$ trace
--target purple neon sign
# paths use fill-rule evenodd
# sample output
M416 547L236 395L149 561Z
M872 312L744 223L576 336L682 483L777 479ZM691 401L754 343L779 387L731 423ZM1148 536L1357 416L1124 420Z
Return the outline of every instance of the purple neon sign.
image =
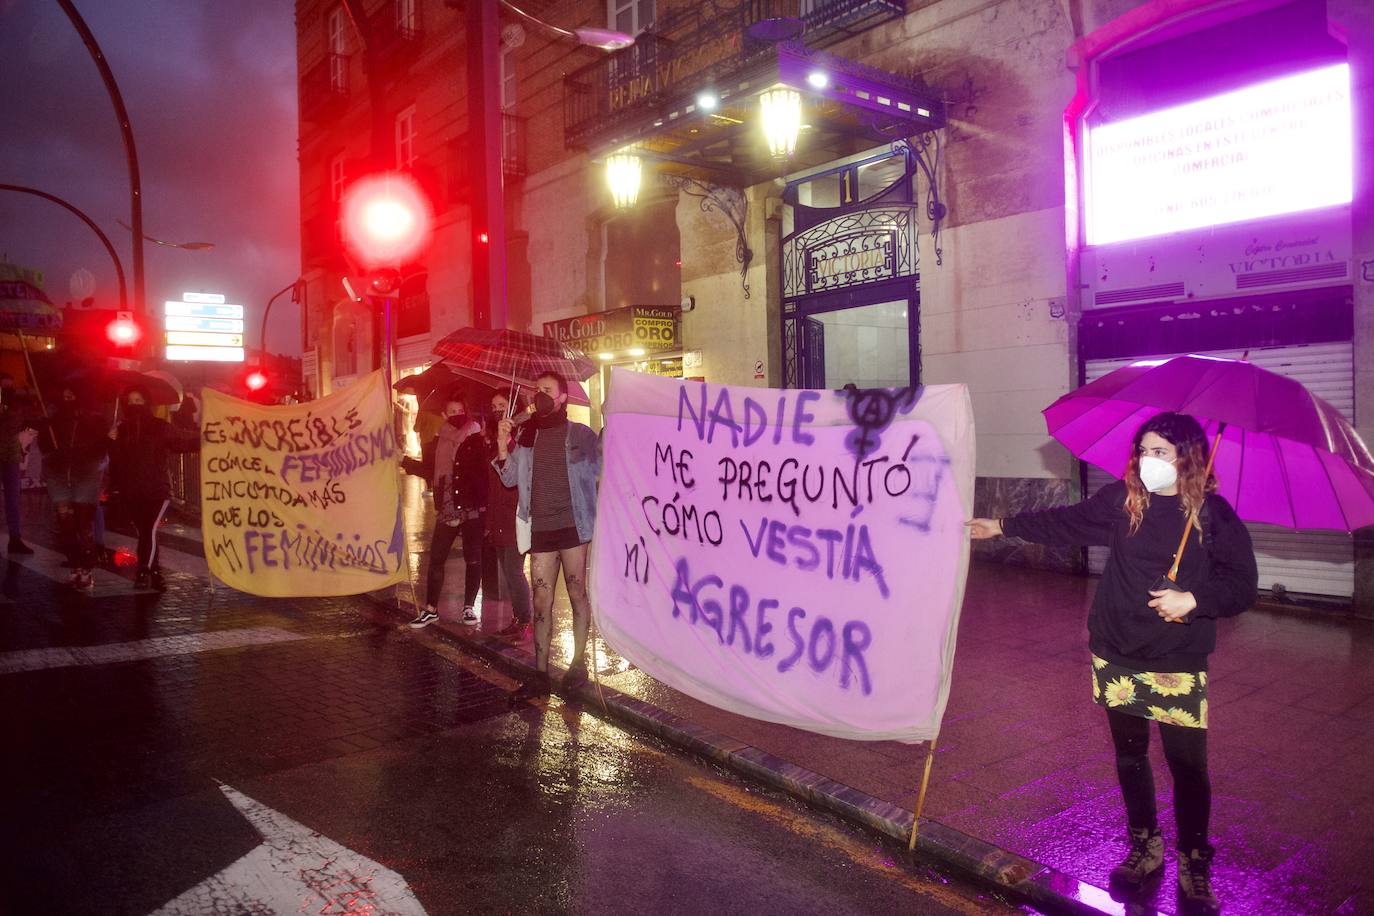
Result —
M1258 84L1139 117L1089 128L1085 145L1084 188L1088 245L1098 245L1350 203L1353 184L1353 147L1349 66L1339 64Z

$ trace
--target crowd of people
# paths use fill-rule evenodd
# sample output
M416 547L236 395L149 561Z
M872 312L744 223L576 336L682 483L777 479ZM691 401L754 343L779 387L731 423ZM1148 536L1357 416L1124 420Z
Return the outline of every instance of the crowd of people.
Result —
M1163 412L1139 427L1124 478L1077 505L999 519L976 518L968 523L973 539L1009 536L1055 544L1108 546L1112 550L1088 618L1093 701L1105 708L1128 825L1129 854L1112 875L1112 881L1138 887L1160 872L1164 856L1148 749L1151 720L1157 724L1173 782L1179 886L1185 900L1205 911L1217 907L1209 876L1214 852L1208 837L1212 793L1207 767L1208 659L1216 644L1216 619L1241 613L1256 600L1256 562L1247 530L1225 499L1217 495L1202 428L1193 417ZM434 515L423 606L409 626L420 629L437 621L444 596L446 561L459 543L464 561L462 624L476 626L485 569L495 570L500 592L512 602L513 620L496 634L519 643L532 638L536 673L517 690L518 699L548 695L555 590L561 574L572 610L573 651L562 685L573 689L588 680L585 652L591 616L587 584L588 548L594 532L602 441L592 429L567 418L568 382L554 372L539 376L531 403L503 392L470 400L456 392L441 400L433 434L423 444L421 459L404 459L404 470L424 477L432 492ZM169 504L168 456L199 447L193 403L166 421L153 416L145 389L125 390L113 423L83 404L81 390L67 385L46 416L23 399L8 376L0 378L0 469L11 555L33 552L23 541L19 497L19 435L33 429L43 456L43 475L76 588L89 588L103 525L102 496L118 506L139 533L136 584L162 588L156 532ZM1180 535L1195 528L1194 549L1180 555ZM1173 578L1160 576L1173 562Z
M131 386L120 395L112 419L93 406L81 384L63 384L56 399L50 406L15 386L12 376L0 374L0 480L3 484L9 556L29 555L35 552L23 539L21 466L26 432L41 455L42 481L55 515L58 542L70 572L68 585L81 591L94 588L94 568L111 565L111 556L104 546L107 509L127 519L137 534L135 588L165 589L158 552L157 531L171 501L169 454L194 451L200 446L194 399L186 398L168 421L155 416L147 389Z
M594 529L597 482L600 470L600 439L590 428L567 418L568 381L554 372L539 376L531 404L500 391L476 404L455 393L443 401L441 427L422 448L422 459L406 459L405 470L424 477L431 486L436 520L429 546L424 605L410 625L418 629L437 621L444 591L446 562L455 543L460 543L465 566L462 623L478 625L477 599L481 589L485 557L491 555L502 593L512 602L513 620L497 634L518 642L532 637L538 674L517 691L522 698L550 693L549 659L555 586L561 573L572 606L574 650L563 684L571 688L587 681L585 650L590 622L590 601L587 589L588 548Z

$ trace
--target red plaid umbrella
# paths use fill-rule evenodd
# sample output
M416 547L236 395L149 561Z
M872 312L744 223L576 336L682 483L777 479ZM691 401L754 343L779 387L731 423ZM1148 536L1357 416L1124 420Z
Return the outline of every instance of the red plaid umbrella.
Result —
M585 380L596 372L596 364L579 351L565 346L550 338L507 329L462 328L437 342L433 352L456 366L494 373L506 378L533 379L545 372L555 372L569 379Z

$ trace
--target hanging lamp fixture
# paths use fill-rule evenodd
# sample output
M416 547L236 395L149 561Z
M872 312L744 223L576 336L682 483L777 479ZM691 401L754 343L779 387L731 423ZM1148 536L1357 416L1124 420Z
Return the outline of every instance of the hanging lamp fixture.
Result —
M606 162L606 179L615 207L622 210L632 208L637 201L642 179L642 159L627 148L607 157Z
M778 85L760 94L760 109L763 128L770 153L774 158L788 158L795 152L802 121L802 99L799 91L784 85Z

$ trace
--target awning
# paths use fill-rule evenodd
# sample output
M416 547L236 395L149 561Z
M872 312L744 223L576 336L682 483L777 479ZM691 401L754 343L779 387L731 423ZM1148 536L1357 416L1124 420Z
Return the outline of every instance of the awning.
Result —
M913 81L817 49L905 13L902 0L758 0L746 0L734 7L718 11L709 4L692 4L669 11L633 45L579 70L565 79L565 140L597 157L633 145L638 154L659 164L659 170L740 187L839 158L880 143L910 136L944 126L944 106L933 92ZM758 96L778 84L794 88L803 95L803 125L796 155L785 161L769 156L758 116ZM801 31L802 41L768 41L790 29Z
M0 331L33 331L44 332L58 330L62 325L62 316L60 310L54 307L39 285L38 275L33 271L5 262L0 262Z

